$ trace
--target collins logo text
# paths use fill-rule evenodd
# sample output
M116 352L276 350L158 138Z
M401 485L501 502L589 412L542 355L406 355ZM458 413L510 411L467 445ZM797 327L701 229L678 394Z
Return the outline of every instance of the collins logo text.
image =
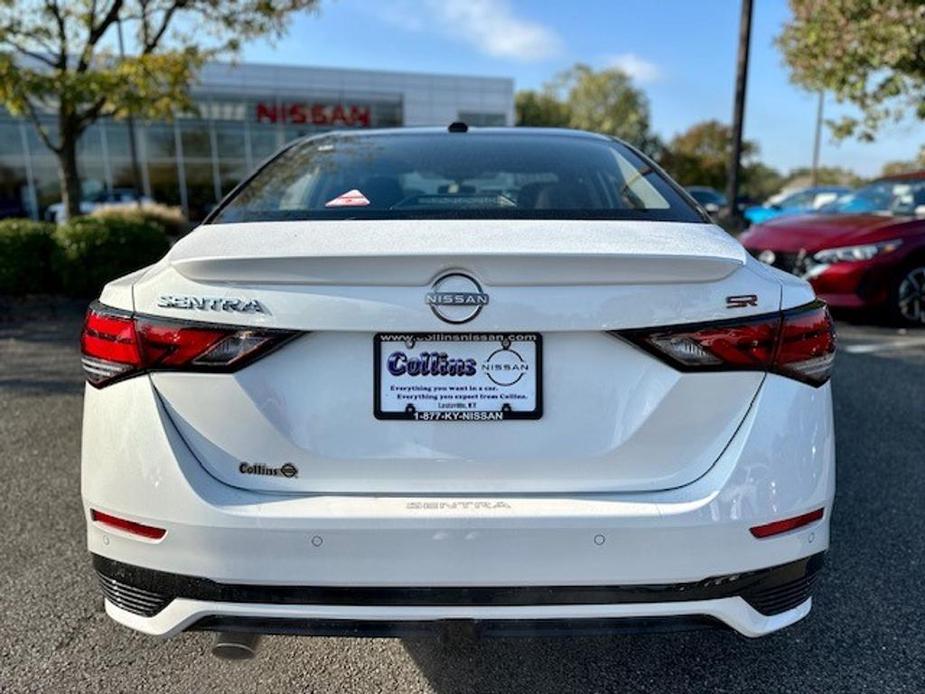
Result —
M239 466L239 472L243 474L252 475L275 476L281 476L291 478L298 476L298 469L291 463L285 463L280 467L276 468L259 463L253 464L242 462Z

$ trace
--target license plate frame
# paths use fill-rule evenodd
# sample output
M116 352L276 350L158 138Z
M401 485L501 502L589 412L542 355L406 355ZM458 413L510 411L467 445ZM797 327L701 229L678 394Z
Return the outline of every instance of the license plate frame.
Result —
M376 333L373 337L374 348L373 363L373 383L374 417L379 420L426 421L434 422L481 422L519 420L539 420L543 415L543 342L541 334L533 332L487 332L441 333L414 332L410 333ZM510 403L502 403L501 408L485 409L480 406L464 409L421 409L409 404L403 410L383 408L383 344L402 344L407 350L419 348L421 342L460 345L476 343L489 346L497 343L497 351L510 350L519 356L515 348L521 343L529 343L533 345L532 367L523 374L534 379L533 401L534 407L530 409L514 409ZM483 381L490 378L483 369L480 376ZM484 364L477 364L477 368L483 368ZM505 373L506 380L512 378ZM504 389L508 385L497 385ZM442 375L433 378L447 378ZM486 382L486 387L493 387ZM468 397L476 397L474 393Z

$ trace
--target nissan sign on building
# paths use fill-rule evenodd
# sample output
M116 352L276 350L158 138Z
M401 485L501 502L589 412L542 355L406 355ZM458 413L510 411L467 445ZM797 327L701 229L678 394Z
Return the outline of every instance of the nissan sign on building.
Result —
M333 103L310 103L300 102L277 104L258 102L255 110L257 123L289 123L298 125L307 124L318 126L349 127L370 127L372 122L372 107L368 104L362 105Z
M498 78L251 64L212 63L205 65L193 90L196 112L179 113L173 122L136 123L136 134L141 194L160 202L181 207L191 221L200 221L210 209L257 165L293 138L328 130L430 125L445 126L456 120L483 127L514 124L513 80ZM0 140L10 144L14 151L5 151L4 175L0 181L0 200L10 202L18 216L44 217L48 206L61 200L55 156L37 140L33 127L0 109ZM88 197L134 187L126 122L102 120L88 129L79 143L83 193Z

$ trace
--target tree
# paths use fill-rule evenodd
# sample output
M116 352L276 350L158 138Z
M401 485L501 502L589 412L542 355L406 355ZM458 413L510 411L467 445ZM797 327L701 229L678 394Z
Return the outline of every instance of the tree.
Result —
M520 126L549 127L568 127L570 118L570 112L568 104L562 102L553 94L547 91L524 90L517 93L515 100L516 124Z
M830 167L818 167L816 178L818 185L836 185L858 187L864 180L852 170L841 167L832 166ZM807 187L811 185L812 177L812 170L808 167L798 167L790 171L787 177L786 185Z
M919 118L925 118L925 4L917 0L789 0L793 16L777 39L794 82L809 89L832 91L840 102L850 102L860 110L860 118L848 117L829 123L836 138L854 137L871 142L883 122L900 119L911 108Z
M571 127L616 136L651 154L659 148L660 142L650 131L650 112L648 99L643 92L634 86L630 77L619 69L613 68L596 71L584 64L576 64L573 68L560 74L539 91L520 92L517 97L517 125Z
M220 53L237 51L240 41L259 36L280 37L294 11L316 8L318 0L0 0L0 104L16 115L27 117L37 130L40 138L57 156L64 204L68 217L79 215L80 189L76 155L78 139L96 120L106 117L120 118L130 114L151 118L171 118L175 112L194 108L188 89L203 61ZM120 18L128 35L126 58L117 58L112 49ZM49 127L46 116L54 115L54 127Z
M740 190L741 194L759 202L763 201L779 191L785 179L779 171L760 162L752 162L745 165L742 170L742 185Z
M917 161L898 161L900 160L887 162L882 167L881 172L881 176L886 177L919 171L922 167Z
M659 161L677 181L683 185L705 185L724 192L727 183L729 158L732 142L732 127L715 120L696 123L686 131L675 136L665 148ZM759 200L765 199L780 189L783 178L778 171L756 160L760 148L754 141L744 140L742 147L743 162L741 173L742 177L741 194Z
M650 109L648 99L643 92L634 86L630 77L617 67L594 72L588 65L578 64L558 77L560 89L566 93L570 111L569 123L571 127L617 136L634 145L642 147L648 145L650 138Z
M905 161L893 161L885 163L882 168L881 176L893 176L899 174L914 172L920 171L925 168L925 147L920 149L917 159Z
M732 132L729 126L714 120L694 124L686 131L675 136L668 144L660 162L678 182L684 185L703 185L724 191L728 175L728 164L732 141ZM750 164L749 160L758 153L758 147L754 142L745 140L742 147L743 168L747 168Z

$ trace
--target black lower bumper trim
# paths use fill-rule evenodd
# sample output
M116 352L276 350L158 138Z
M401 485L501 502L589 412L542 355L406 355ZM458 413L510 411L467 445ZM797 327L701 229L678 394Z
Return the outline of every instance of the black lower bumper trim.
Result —
M680 616L641 618L536 619L458 620L404 621L330 620L291 618L269 618L226 616L211 616L200 619L190 627L191 631L235 632L275 635L370 638L409 638L442 636L452 633L476 637L518 637L591 636L616 634L659 633L726 628L724 624L709 616Z
M708 600L740 596L763 615L779 614L799 605L808 598L814 581L824 562L824 552L783 565L685 583L641 585L515 586L474 587L355 587L227 584L204 578L170 573L125 564L93 554L94 569L108 585L119 587L125 593L131 592L159 598L162 606L177 598L217 602L312 605L407 607L413 606L510 606L630 604ZM124 609L131 611L134 603L128 602ZM147 610L143 616L156 615Z

